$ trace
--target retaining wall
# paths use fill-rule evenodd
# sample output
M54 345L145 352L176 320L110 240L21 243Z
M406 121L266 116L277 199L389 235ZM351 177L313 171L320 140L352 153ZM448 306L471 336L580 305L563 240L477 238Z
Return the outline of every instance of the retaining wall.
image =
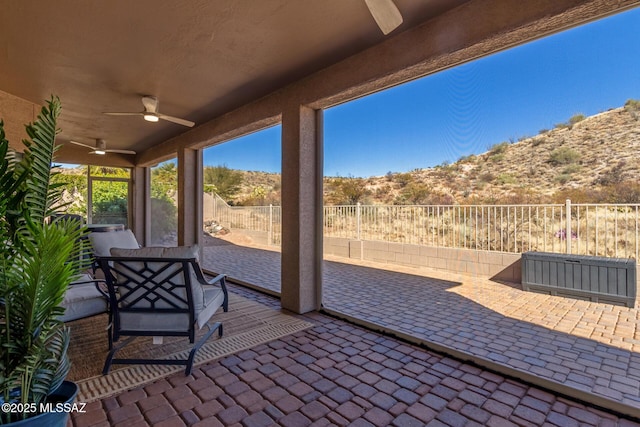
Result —
M408 244L373 241L362 241L339 238L324 238L324 253L342 257L385 263L417 267L427 267L454 272L458 272L492 278L517 283L521 283L521 275L520 254L462 249L440 248Z

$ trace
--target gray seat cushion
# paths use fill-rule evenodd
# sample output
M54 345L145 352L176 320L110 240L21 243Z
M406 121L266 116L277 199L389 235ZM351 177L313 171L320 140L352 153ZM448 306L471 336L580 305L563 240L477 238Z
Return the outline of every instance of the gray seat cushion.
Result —
M68 288L63 300L61 306L65 308L65 313L59 319L66 322L103 313L107 311L107 300L98 290L93 282L89 283L80 283L76 284L72 283ZM76 282L83 282L91 279L90 276L84 276Z

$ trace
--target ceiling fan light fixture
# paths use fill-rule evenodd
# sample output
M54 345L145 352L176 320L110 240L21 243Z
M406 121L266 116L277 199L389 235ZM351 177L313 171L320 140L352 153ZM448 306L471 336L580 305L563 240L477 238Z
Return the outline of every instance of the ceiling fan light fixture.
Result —
M143 116L144 120L151 122L158 122L159 120L158 116L157 116L153 114L144 114Z
M99 155L106 155L106 151L97 149L93 151L94 154Z

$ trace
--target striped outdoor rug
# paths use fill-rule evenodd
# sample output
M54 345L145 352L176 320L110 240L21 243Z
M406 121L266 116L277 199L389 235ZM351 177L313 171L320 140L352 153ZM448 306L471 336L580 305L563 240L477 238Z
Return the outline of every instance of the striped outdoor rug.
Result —
M104 377L101 373L108 350L106 328L107 314L74 321L67 324L71 329L71 342L69 352L72 367L68 379L77 383L79 387L78 402L90 402L129 390L177 372L184 372L184 366L159 365L112 365L110 373ZM216 332L196 354L195 366L245 350L305 329L314 325L300 319L230 293L229 313L218 312L211 320L223 322L224 335L219 339ZM115 355L120 358L186 358L191 347L188 338L179 338L165 337L161 345L153 345L151 337L139 337Z

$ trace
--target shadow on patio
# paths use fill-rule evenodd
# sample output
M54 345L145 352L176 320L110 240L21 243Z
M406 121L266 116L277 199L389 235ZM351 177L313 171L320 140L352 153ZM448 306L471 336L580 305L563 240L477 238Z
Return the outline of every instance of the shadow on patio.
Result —
M487 279L439 272L432 270L393 266L393 271L386 265L337 262L333 259L323 263L323 307L328 312L448 354L557 392L636 417L640 416L640 342L635 339L640 310L525 292L518 285L501 284ZM232 278L276 294L280 292L280 252L222 243L204 249L203 267L225 272Z

